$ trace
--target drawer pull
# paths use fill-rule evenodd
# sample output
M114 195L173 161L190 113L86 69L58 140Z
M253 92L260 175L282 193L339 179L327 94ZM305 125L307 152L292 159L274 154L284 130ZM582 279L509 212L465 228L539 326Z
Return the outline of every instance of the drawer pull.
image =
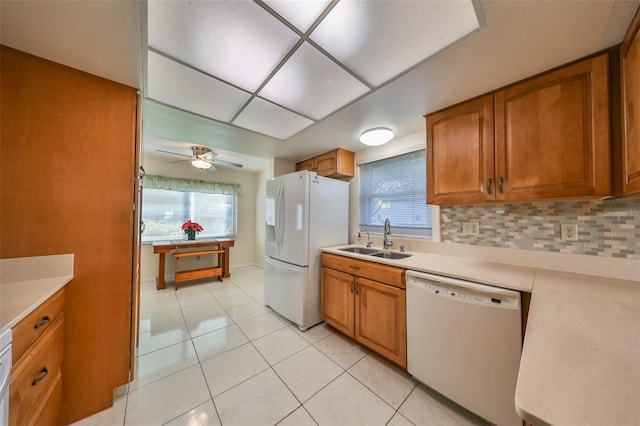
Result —
M35 386L41 381L48 375L48 369L45 367L43 367L41 371L41 375L32 381L32 386Z
M359 266L355 265L349 265L349 268L355 270L359 270L360 268Z
M44 316L43 319L34 325L34 329L37 329L42 327L46 325L50 322L50 317L48 316Z

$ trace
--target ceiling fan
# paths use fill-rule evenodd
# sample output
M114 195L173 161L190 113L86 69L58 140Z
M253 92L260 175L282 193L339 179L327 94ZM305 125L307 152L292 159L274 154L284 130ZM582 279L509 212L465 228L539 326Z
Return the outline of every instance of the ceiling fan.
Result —
M167 164L175 163L179 162L190 161L193 166L200 169L212 171L212 172L217 170L214 164L242 168L242 164L221 160L216 160L212 157L219 155L207 147L197 146L192 146L193 155L187 155L158 149L157 151L188 158L187 159L168 162Z

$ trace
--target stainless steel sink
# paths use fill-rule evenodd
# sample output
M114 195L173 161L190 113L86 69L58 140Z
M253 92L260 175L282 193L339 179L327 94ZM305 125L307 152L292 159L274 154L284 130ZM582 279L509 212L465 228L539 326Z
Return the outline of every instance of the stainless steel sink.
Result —
M379 252L379 251L380 250L376 249L361 247L344 247L346 248L341 248L338 250L359 254L368 255Z
M402 253L396 252L375 252L377 253L372 253L371 256L373 256L388 259L403 259L411 256L411 254Z
M346 247L338 249L339 250L358 254L367 255L388 259L403 259L411 256L411 254L401 253L397 252L381 251L380 249L360 247Z

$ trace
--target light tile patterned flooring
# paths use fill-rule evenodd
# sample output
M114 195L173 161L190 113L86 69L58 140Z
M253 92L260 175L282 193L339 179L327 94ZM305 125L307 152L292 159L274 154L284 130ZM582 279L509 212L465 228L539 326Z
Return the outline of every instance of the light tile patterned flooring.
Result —
M323 323L303 333L293 324L263 305L263 270L257 266L231 269L231 278L220 281L195 281L174 291L173 286L158 292L153 281L142 282L140 334L135 380L114 401L113 407L80 421L75 425L131 425L142 426L165 425L317 425L485 425L483 421L416 382L406 373L328 327Z

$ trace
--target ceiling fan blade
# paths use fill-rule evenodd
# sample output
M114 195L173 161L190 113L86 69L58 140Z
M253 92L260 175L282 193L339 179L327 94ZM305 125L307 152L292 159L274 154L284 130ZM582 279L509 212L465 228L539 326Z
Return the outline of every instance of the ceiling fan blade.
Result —
M190 159L187 159L183 160L177 160L168 162L165 164L170 164L182 162L193 161Z
M194 158L190 155L186 155L178 153L162 150L157 149L156 151L159 152L167 153L169 154L176 155L188 158Z
M241 168L244 166L241 164L232 162L221 160L214 160L212 161L218 164L234 167Z
M211 167L207 169L204 170L210 172L215 172L217 171L216 167L212 164L211 163Z

